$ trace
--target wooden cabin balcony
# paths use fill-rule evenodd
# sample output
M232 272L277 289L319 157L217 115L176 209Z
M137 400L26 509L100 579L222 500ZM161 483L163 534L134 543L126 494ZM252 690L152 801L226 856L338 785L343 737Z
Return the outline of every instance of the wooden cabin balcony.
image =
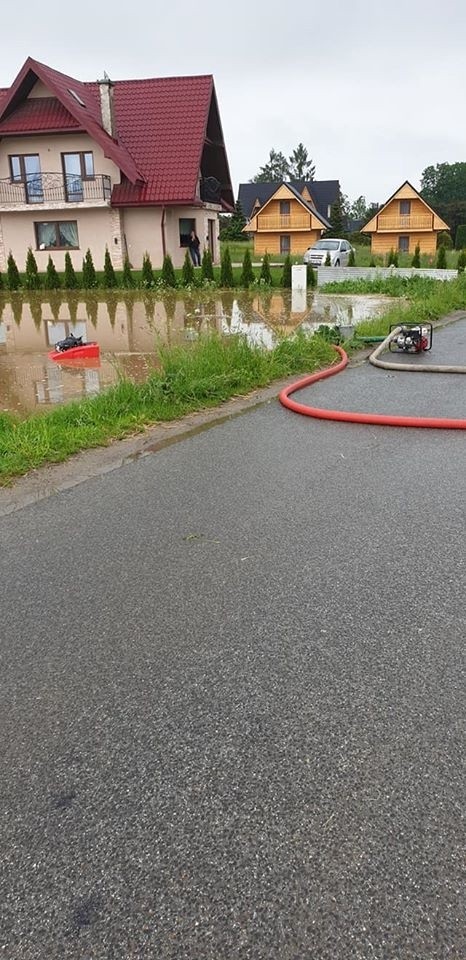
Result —
M106 175L97 175L89 179L84 179L77 175L67 175L60 173L50 173L44 172L29 177L24 181L13 181L11 178L0 180L0 211L10 210L14 211L29 210L34 207L41 209L60 209L65 208L106 206L110 204L112 188L110 176Z
M408 215L400 216L380 215L377 219L377 232L385 231L388 232L433 230L433 217L430 213L424 215Z
M305 215L259 215L257 219L257 231L289 231L304 230L309 231L311 228L311 216Z

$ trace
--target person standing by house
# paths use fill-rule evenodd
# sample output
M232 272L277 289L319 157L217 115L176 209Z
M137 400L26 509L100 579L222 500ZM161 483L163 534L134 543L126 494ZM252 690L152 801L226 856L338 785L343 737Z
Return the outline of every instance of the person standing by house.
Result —
M201 266L200 244L200 240L193 229L190 234L189 244L189 248L191 256L194 266Z

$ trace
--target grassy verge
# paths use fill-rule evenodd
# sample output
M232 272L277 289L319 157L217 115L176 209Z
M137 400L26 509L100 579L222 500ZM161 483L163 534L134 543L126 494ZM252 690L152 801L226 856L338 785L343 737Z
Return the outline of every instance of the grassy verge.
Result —
M189 349L178 347L161 349L161 368L140 385L125 379L99 396L72 403L41 415L35 415L25 420L19 420L8 414L0 414L0 484L6 484L14 477L45 464L63 461L80 450L105 444L111 440L141 431L148 424L176 419L189 412L216 405L234 396L265 385L278 378L327 365L335 359L330 345L320 337L297 333L296 337L281 340L272 351L250 346L242 336L224 340L214 336L202 339Z
M425 279L408 281L401 296L406 298L396 304L384 315L372 320L364 320L355 327L357 335L377 336L388 334L391 325L403 322L415 323L430 322L437 320L455 310L466 309L466 280L462 277L446 283ZM387 292L379 290L368 289L367 284L364 292Z

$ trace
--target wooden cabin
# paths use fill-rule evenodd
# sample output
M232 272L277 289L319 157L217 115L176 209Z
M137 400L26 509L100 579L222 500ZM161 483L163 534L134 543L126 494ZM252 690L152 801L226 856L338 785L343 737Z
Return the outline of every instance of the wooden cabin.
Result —
M416 246L419 245L421 254L435 255L437 246L437 236L440 231L448 231L449 227L427 203L409 182L405 181L402 186L398 189L361 230L362 233L371 234L371 254L376 255L384 255L393 250L410 254L414 254Z
M266 252L271 255L285 254L301 255L321 237L322 232L330 227L329 223L316 208L308 188L305 186L301 194L289 184L282 183L265 203L253 212L251 218L242 231L253 236L254 244L254 254L261 256Z

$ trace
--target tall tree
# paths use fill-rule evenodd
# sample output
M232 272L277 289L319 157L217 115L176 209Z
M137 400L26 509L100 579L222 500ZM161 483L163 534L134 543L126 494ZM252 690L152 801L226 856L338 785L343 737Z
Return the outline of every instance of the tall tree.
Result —
M466 162L451 163L444 163L428 166L423 172L421 178L421 189L422 195L427 202L433 204L446 204L466 201Z
M228 221L222 228L221 239L224 240L246 240L246 235L241 232L246 223L246 219L244 215L240 201L238 199L235 204L234 214L230 217L224 219Z
M273 147L270 152L268 161L253 178L251 182L266 182L286 180L289 179L289 166L288 161L282 152L277 152Z
M310 181L314 180L315 174L315 166L312 159L308 156L308 149L300 142L290 155L289 160L288 171L290 179L305 180Z

